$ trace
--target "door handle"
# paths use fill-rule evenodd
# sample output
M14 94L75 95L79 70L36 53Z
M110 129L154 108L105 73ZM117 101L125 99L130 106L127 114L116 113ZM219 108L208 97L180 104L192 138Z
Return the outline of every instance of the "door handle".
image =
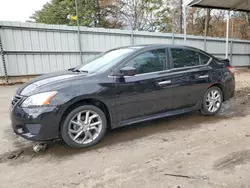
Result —
M167 81L158 82L158 85L164 85L172 83L171 82L171 80L167 80Z
M210 76L208 75L202 75L204 76L199 76L200 79L204 78L208 78Z

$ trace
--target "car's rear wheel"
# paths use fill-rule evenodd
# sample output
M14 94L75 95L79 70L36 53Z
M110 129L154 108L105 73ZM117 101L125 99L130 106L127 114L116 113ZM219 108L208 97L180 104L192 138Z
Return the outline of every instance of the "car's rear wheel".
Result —
M201 111L204 115L212 116L217 114L221 108L223 100L223 96L221 91L220 88L214 86L214 87L209 88L204 96L203 101L203 103Z
M95 145L97 143L102 139L105 134L107 126L107 122L106 117L103 111L97 107L92 105L85 105L76 108L71 111L67 116L64 121L61 128L61 135L66 144L74 148L83 148Z

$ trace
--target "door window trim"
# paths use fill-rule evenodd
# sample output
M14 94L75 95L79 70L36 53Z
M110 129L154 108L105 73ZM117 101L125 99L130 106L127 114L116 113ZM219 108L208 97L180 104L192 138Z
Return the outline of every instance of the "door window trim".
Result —
M167 73L172 71L170 70L162 70L164 71L159 71L151 72L147 73L137 74L133 76L123 76L126 77L124 78L129 77L142 76L154 74L159 73Z
M206 64L203 65L206 66L210 64L213 59L213 58L206 54L201 51L197 51L197 52L199 56L200 62L201 64L201 58L200 54L201 54L210 58Z
M156 48L146 49L139 52L135 54L128 59L127 59L115 68L114 69L108 76L109 77L115 77L111 75L117 72L121 68L122 68L123 65L127 63L131 60L139 55L149 51L163 49L165 49L166 61L165 65L164 66L164 70L160 71L158 71L146 73L137 74L133 76L125 76L125 78L128 77L141 76L153 74L160 73L162 73L166 72L166 73L171 71L170 66L171 68L170 63L170 59L168 49L168 47L158 47Z
M199 60L201 64L201 60L200 57L199 52L207 56L207 55L195 49L193 49L182 47L171 47L167 50L169 51L170 65L170 70L180 70L184 69L197 68L208 66L212 61L213 59L211 56L209 60L207 63L208 64L200 65L202 64L194 66L189 66L177 68L174 68L172 53L171 49L185 49L196 52L199 57Z
M152 75L157 73L161 73L159 74L163 73L162 74L171 72L173 70L169 69L168 70L158 71L147 73L137 74L133 76L124 76L124 78L133 77L143 76L147 75L151 75L152 73ZM108 75L108 77L112 78L115 76L111 75Z

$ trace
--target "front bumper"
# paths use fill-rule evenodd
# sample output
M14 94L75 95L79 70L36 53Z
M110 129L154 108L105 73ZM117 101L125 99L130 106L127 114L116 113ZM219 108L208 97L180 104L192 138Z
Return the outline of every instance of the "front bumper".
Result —
M58 107L53 106L37 108L21 108L18 106L14 106L11 110L10 114L12 127L14 132L15 133L20 136L26 139L34 141L47 141L51 140L56 139L59 137L59 130L60 118L58 114Z

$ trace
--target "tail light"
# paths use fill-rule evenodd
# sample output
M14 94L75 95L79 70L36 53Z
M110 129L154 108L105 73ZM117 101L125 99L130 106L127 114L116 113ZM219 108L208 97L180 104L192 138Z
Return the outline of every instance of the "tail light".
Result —
M231 66L227 66L228 70L234 75L235 75L236 71L235 67Z

